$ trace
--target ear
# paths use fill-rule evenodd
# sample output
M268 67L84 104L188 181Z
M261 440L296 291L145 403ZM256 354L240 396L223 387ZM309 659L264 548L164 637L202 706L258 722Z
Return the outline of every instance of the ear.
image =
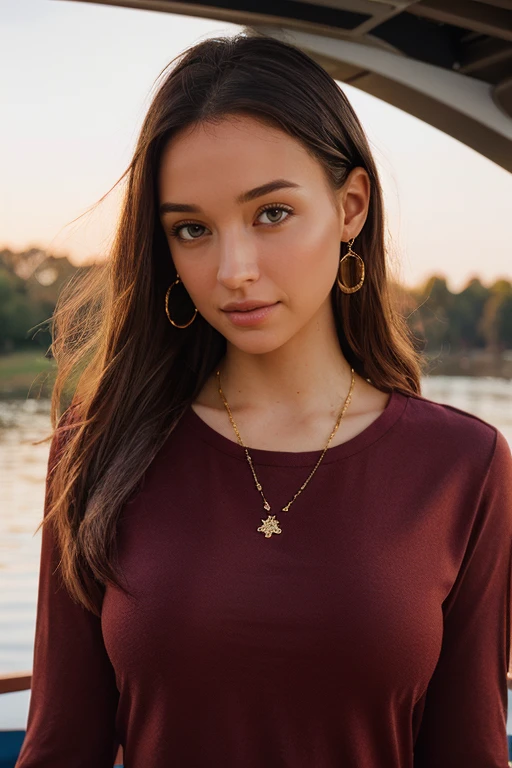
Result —
M358 166L352 169L344 184L338 193L338 200L342 210L340 218L340 240L346 242L358 235L362 229L367 218L370 199L371 187L370 180L367 171L363 168Z

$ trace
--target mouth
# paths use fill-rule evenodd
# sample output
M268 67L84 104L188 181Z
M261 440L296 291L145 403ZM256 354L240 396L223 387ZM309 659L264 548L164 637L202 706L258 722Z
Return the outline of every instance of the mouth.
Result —
M227 312L249 312L258 309L260 309L271 306L278 302L264 304L245 302L247 303L242 303L238 306L235 304L229 304L221 310Z
M277 302L269 305L261 305L252 309L238 310L223 310L233 324L240 326L249 326L261 322L274 312L280 303L281 302Z

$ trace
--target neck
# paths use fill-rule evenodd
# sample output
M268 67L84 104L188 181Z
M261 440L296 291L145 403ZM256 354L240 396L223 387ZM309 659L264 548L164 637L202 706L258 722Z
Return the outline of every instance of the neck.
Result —
M342 353L333 322L328 333L318 323L316 328L309 328L305 333L297 334L285 344L270 352L259 354L246 352L228 342L226 354L214 372L214 387L219 409L224 407L218 391L218 378L215 371L220 370L220 381L223 392L233 412L258 414L262 412L286 415L311 413L340 408L349 391L352 377L351 367ZM356 375L355 392L358 377Z

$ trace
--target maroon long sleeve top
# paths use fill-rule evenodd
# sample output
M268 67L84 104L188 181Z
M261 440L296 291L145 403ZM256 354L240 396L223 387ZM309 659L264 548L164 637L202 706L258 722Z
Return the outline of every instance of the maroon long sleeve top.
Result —
M241 445L212 429L190 407L146 471L143 488L122 510L118 531L120 562L135 599L108 584L100 618L71 600L53 572L59 560L49 528L43 528L31 698L26 736L16 768L111 768L119 743L128 768L507 768L507 672L510 649L512 506L512 458L508 441L492 424L452 406L393 392L380 416L358 435L329 449L311 481L286 514L280 511L307 478L321 451L293 452L250 449L257 475L283 532L269 537L256 530L267 516ZM55 437L50 450L49 468L56 450Z

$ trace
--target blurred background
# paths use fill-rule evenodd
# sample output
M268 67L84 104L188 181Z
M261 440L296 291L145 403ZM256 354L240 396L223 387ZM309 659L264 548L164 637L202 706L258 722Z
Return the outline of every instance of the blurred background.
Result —
M0 96L3 118L0 124L0 511L0 675L31 670L41 533L33 534L42 516L48 444L32 445L49 432L49 399L53 374L48 323L62 286L80 271L91 269L108 255L120 200L116 189L92 212L88 209L112 188L128 164L156 77L172 58L202 38L237 32L250 22L249 14L213 10L205 19L191 2L189 15L154 9L166 3L100 3L63 0L0 0L0 24L2 35ZM308 52L314 52L344 90L364 126L377 161L385 193L389 262L398 304L429 363L422 393L433 400L452 404L497 425L512 445L512 118L489 90L512 66L512 3L446 3L446 8L485 5L490 13L470 22L428 15L435 3L330 3L348 14L374 8L356 28L333 30L334 14L325 17L319 1L317 25L299 15L272 26L271 14L257 14L262 30L289 28ZM0 695L0 730L25 729L29 689ZM407 25L402 10L410 5ZM436 85L440 76L446 93ZM450 60L448 40L455 52Z

